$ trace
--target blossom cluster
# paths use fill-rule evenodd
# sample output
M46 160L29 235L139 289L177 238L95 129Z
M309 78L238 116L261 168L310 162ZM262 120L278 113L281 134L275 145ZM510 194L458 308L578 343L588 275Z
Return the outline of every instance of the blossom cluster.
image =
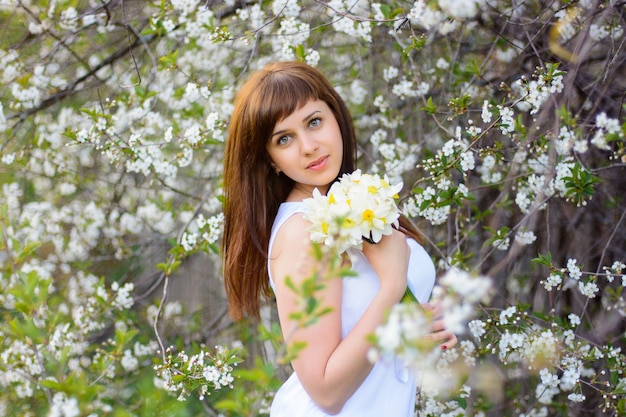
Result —
M548 65L546 72L540 71L536 76L536 80L532 80L528 81L524 76L512 84L513 89L518 92L520 99L516 105L521 111L527 111L531 114L535 114L539 111L546 100L553 95L562 92L564 87L563 82L564 71L560 71L553 65Z
M607 388L601 380L604 374L620 367L623 359L614 359L621 348L594 345L576 336L582 323L581 315L569 313L566 318L553 320L555 325L548 328L539 321L535 321L523 305L512 305L496 313L490 314L487 318L472 320L468 326L474 343L484 347L486 355L496 355L498 360L508 368L511 376L515 378L536 378L538 382L535 389L537 412L541 413L563 393L571 403L583 402L587 398L583 393L583 386L594 386L603 391ZM569 288L576 289L584 296L591 298L595 297L598 290L595 276L584 282L582 276L590 274L582 270L576 259L570 257L565 268L555 268L546 257L537 260L552 269L550 277L543 282L547 291L562 291ZM615 261L612 265L602 268L607 271L606 280L611 283L616 276L623 276L623 262ZM611 364L608 370L593 369L590 364L606 360ZM618 400L617 396L605 395L605 410L614 401ZM619 297L615 305L623 305L623 298ZM625 383L625 379L618 383Z
M594 376L593 370L584 367L584 362L591 359L596 360L604 355L598 350L592 351L589 345L575 341L574 330L580 323L580 317L570 314L570 324L560 331L556 332L529 323L528 316L515 306L511 306L492 319L498 328L497 335L485 333L485 321L477 320L470 323L471 334L476 342L487 339L491 342L486 346L492 353L496 354L502 363L514 369L518 367L528 372L534 373L540 377L535 392L539 405L549 405L554 401L554 397L562 392L568 393L569 401L580 402L585 398L579 394L582 378Z
M326 195L322 195L318 189L314 190L312 198L305 199L306 210L303 217L312 223L309 228L311 240L333 248L340 254L351 248L362 248L363 238L375 243L379 242L383 235L391 234L393 225L397 227L400 213L395 201L399 198L398 194L402 188L402 182L392 186L386 177L382 178L377 175L363 174L359 169L354 172L343 175L339 180L331 185Z
M202 249L207 246L213 250L213 252L217 252L216 244L220 238L222 232L224 216L221 212L206 219L201 213L195 220L195 226L181 236L181 245L187 253L195 250Z
M154 366L156 374L155 385L170 392L177 394L179 400L184 400L195 392L201 401L206 396L224 388L231 388L234 381L232 373L234 366L241 361L237 355L238 349L230 350L223 346L217 345L213 353L202 349L197 353L190 356L183 351L174 354L174 347L167 348L163 355L163 362Z
M431 175L433 185L428 185L424 187L419 187L414 190L414 194L405 200L402 207L403 213L411 217L420 216L424 218L434 225L439 225L446 222L451 212L452 202L470 198L469 188L462 181L454 181L452 175L453 169L465 173L475 169L476 161L470 143L462 136L462 129L458 126L455 130L455 136L444 143L442 148L432 157L422 161L419 167L424 167Z
M589 276L585 279L580 267L577 263L577 259L571 258L567 260L567 267L558 269L548 265L553 268L550 274L542 283L545 289L549 291L555 288L558 290L565 290L575 288L579 293L587 298L595 298L600 290L598 286L598 278L591 274L585 274ZM617 261L613 266L620 265ZM609 274L610 279L612 280L613 275ZM606 270L611 269L605 266Z
M56 373L60 366L81 379L92 373L97 373L102 383L109 382L123 374L137 373L142 362L153 357L156 351L156 342L150 341L144 344L137 340L131 345L127 336L131 332L124 318L134 304L132 282L120 286L114 282L108 290L103 281L92 275L79 272L69 278L64 286L56 286L52 275L56 270L52 263L25 258L19 247L8 248L0 246L2 250L10 249L11 256L22 260L16 271L7 274L11 267L5 262L0 263L0 274L7 279L1 281L2 295L0 299L6 318L17 326L13 331L0 330L0 357L2 361L0 368L0 387L14 393L17 405L21 402L32 403L50 386L71 383L70 377ZM51 396L49 415L81 415L86 412L111 411L104 402L111 393L102 393L89 404L80 403L78 398L60 391ZM104 332L112 320L116 336L107 337L100 346L95 346L89 341Z

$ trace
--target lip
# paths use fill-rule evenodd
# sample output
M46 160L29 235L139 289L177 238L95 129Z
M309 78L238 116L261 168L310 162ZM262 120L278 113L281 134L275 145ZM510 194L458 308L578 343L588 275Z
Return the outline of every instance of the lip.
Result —
M324 168L328 160L328 156L324 156L324 157L319 158L311 162L306 168L312 170L318 170Z

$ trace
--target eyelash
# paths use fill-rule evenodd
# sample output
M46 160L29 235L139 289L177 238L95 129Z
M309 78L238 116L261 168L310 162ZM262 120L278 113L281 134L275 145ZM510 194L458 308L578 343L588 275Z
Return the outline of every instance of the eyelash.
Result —
M315 117L308 122L309 127L316 128L320 125L322 121L321 117ZM283 143L283 139L287 139L291 137L289 135L285 135L280 137L276 140L277 145L282 145ZM315 126L311 126L314 122L318 122Z
M317 125L312 127L318 127L321 122L322 121L320 117L315 117L309 121L309 126L311 126L313 122L317 122Z

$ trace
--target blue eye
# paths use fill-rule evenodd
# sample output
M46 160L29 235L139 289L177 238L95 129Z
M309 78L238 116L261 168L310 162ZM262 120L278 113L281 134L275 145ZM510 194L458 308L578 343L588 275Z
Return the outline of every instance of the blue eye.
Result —
M283 145L289 142L290 137L286 135L278 138L276 143L279 145Z
M319 118L314 118L309 122L309 126L312 127L316 127L320 125L321 123L321 119Z

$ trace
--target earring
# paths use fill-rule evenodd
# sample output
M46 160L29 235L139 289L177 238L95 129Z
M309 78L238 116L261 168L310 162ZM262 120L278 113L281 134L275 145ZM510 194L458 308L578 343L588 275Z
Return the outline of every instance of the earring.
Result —
M281 171L276 165L272 165L272 167L278 177L280 175Z

